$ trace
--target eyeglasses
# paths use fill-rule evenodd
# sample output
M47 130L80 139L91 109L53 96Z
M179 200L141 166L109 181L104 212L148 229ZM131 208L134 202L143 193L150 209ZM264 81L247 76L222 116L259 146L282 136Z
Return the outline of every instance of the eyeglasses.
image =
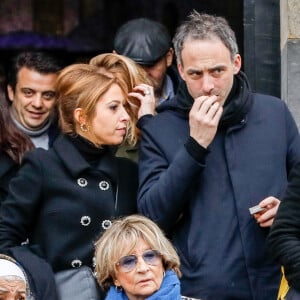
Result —
M120 259L116 264L120 269L123 272L129 272L133 270L136 266L138 261L139 256L135 255L129 255L121 258ZM143 258L144 262L150 265L154 266L158 265L161 261L162 257L162 255L159 251L155 250L147 250L140 256Z

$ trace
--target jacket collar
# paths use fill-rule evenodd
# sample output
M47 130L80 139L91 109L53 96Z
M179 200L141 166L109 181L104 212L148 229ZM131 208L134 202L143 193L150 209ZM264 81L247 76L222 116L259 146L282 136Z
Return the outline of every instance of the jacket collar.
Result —
M117 161L114 155L114 150L110 148L101 155L99 155L99 161L95 169L86 161L72 142L66 135L61 134L54 143L53 148L56 153L61 160L64 165L70 172L75 179L82 173L89 170L92 171L96 170L104 172L107 175L113 180L117 180Z

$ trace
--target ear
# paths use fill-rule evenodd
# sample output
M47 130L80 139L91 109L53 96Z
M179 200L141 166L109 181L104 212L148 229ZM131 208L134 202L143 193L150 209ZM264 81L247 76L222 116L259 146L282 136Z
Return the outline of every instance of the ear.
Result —
M233 64L233 68L234 74L236 74L240 71L241 67L241 56L238 54L236 54Z
M76 108L74 111L73 116L77 124L78 123L80 125L86 123L86 116L82 108Z
M179 74L180 74L181 78L185 81L185 76L183 66L180 64L177 65L177 66Z
M121 286L119 281L116 279L114 279L114 284L116 287L120 287Z
M173 61L174 52L173 48L170 48L165 57L166 57L167 66L169 67L169 65L170 67Z
M14 98L14 94L15 94L13 89L11 85L7 85L7 93L10 101L13 102Z

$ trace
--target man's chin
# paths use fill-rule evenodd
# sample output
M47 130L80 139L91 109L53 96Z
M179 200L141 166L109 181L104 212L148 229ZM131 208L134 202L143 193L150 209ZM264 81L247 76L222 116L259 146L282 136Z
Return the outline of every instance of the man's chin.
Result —
M41 122L29 122L25 125L27 126L22 125L29 130L36 131L38 131L44 128L48 122L48 120Z

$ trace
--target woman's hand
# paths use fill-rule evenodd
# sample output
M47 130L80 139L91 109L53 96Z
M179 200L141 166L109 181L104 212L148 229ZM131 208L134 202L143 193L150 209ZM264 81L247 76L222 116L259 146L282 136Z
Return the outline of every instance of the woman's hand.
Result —
M155 114L156 100L154 94L154 90L152 86L145 84L141 84L134 87L133 92L129 93L128 95L135 98L139 99L141 105L140 106L138 113L138 119L139 119L143 116L149 114L153 115Z

